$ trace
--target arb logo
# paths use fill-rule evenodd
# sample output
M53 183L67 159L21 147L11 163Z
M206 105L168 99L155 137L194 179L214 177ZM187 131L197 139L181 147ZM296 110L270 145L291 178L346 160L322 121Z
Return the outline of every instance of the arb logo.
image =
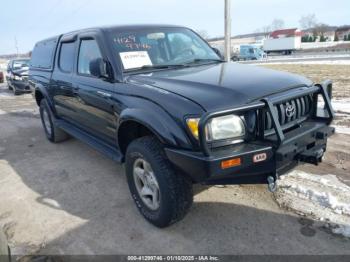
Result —
M266 153L259 153L261 154L257 154L253 156L253 161L254 163L259 162L266 160L267 156Z

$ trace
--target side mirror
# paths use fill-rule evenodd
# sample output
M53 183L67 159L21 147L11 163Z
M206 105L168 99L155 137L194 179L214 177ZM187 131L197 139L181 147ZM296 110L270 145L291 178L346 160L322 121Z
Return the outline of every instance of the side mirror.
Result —
M107 70L107 65L106 61L105 61L101 58L97 58L93 60L92 60L89 65L89 69L91 74L92 75L99 78L108 78L109 76Z
M223 56L220 51L220 50L214 47L212 47L213 51L221 58L223 58Z

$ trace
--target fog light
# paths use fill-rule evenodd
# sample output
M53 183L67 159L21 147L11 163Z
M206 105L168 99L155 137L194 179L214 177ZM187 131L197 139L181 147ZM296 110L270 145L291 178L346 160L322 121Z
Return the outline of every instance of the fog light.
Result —
M241 165L241 158L235 158L231 159L225 160L221 162L221 167L222 169L226 169L232 167Z

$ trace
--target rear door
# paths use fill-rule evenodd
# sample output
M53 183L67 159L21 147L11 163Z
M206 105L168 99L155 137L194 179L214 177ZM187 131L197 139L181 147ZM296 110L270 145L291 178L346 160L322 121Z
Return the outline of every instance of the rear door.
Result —
M102 42L95 33L89 34L85 33L79 37L78 40L77 68L73 76L75 101L78 101L75 105L76 109L79 113L77 120L79 124L87 131L107 142L111 144L115 144L116 132L116 124L112 101L112 95L115 87L113 83L105 79L94 77L90 71L90 63L99 58L106 60L108 58L104 55Z

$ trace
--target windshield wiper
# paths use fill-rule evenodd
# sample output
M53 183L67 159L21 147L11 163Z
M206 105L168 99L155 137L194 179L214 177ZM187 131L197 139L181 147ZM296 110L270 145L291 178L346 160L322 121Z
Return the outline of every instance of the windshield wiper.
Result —
M194 64L201 62L225 62L224 60L220 59L211 59L209 58L205 59L198 58L191 60L184 63L185 65Z
M136 71L146 69L168 69L184 67L188 67L188 65L184 64L163 64L158 65L145 65L141 67L137 68L135 68L127 70L128 71Z
M133 72L148 69L170 69L186 67L190 67L192 65L190 64L195 64L201 62L212 62L210 63L217 62L224 62L224 60L218 59L198 59L198 58L179 64L166 64L150 65L146 65L136 68L134 68L126 70L126 72ZM209 63L204 63L207 64Z

